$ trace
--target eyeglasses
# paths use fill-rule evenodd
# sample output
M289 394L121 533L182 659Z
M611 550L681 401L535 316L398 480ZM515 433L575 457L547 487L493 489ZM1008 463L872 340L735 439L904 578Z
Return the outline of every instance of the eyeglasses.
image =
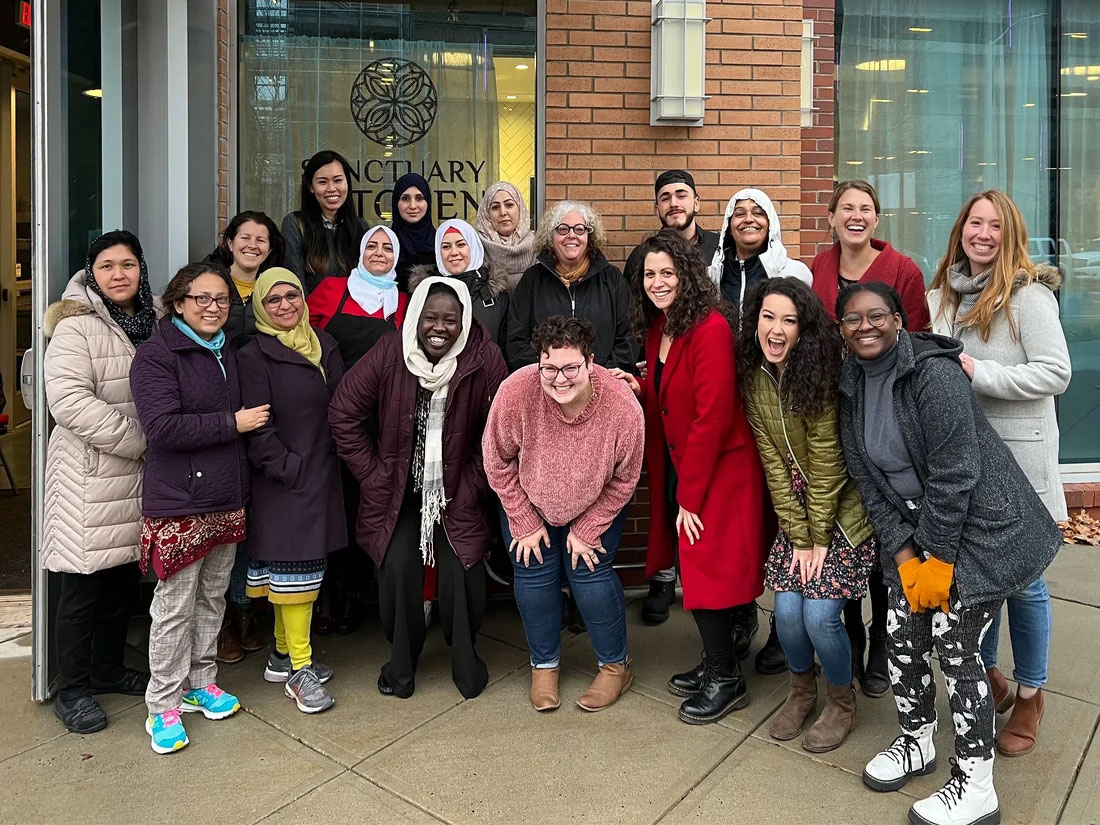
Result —
M864 317L874 328L881 328L893 313L882 310L876 310L867 314L866 316L855 313L844 315L841 321L845 328L851 331L858 330L862 324Z
M208 308L212 303L216 303L217 307L224 309L229 307L231 303L230 297L226 295L216 297L206 294L193 295L189 294L183 297L192 299L198 308Z
M583 363L574 363L560 368L549 364L545 364L539 365L539 372L545 382L552 383L557 379L559 373L569 380L575 379L584 365Z
M275 295L265 298L263 302L265 306L270 310L276 309L285 301L292 306L297 305L301 300L302 296L300 292L293 291L280 295Z
M564 224L560 224L553 228L557 235L564 237L571 232L578 237L584 237L590 230L585 224L579 224L571 226Z

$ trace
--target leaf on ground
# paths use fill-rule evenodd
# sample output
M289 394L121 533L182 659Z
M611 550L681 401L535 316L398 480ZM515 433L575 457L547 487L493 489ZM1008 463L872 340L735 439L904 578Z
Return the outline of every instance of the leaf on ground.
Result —
M1065 543L1073 544L1100 546L1100 520L1089 515L1087 511L1082 509L1076 514L1072 514L1069 520L1058 523L1062 530Z

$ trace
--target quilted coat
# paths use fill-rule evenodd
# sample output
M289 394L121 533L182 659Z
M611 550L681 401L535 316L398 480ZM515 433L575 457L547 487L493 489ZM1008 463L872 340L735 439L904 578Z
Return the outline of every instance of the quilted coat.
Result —
M83 269L72 277L60 300L49 307L44 320L45 335L50 339L45 355L44 379L48 407L56 423L50 437L47 453L42 565L52 571L86 574L138 560L141 517L140 509L143 457L147 445L130 391L129 376L135 349L120 327L111 320L102 299L87 288Z
M385 335L344 377L333 398L328 415L339 454L361 485L356 541L380 567L396 523L409 478L416 430L414 420L418 382L403 361L400 330ZM475 319L449 386L443 432L443 481L447 504L443 512L443 525L450 543L467 570L485 556L490 540L489 488L482 461L482 437L491 402L507 373L503 356L483 325Z

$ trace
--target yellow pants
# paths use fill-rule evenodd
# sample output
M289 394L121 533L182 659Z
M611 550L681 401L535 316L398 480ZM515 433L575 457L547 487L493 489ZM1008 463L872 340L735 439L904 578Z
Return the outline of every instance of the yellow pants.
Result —
M313 603L293 604L284 604L274 603L273 606L275 618L274 634L276 651L284 655L289 653L292 667L295 671L312 663L312 653L310 639L310 631Z

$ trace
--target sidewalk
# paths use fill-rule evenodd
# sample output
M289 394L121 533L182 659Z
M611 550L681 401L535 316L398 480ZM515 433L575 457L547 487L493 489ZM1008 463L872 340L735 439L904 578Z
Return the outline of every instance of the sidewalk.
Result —
M751 704L714 726L691 727L676 720L677 699L663 688L668 675L695 663L699 645L691 617L679 610L661 627L642 626L636 599L629 607L631 653L635 663L635 686L616 706L600 714L586 714L573 705L596 670L586 635L571 637L564 643L561 710L537 715L526 700L529 677L522 628L511 604L491 608L479 646L490 667L491 684L477 700L462 701L451 683L448 659L438 624L434 625L421 663L416 695L407 701L379 696L374 684L387 647L376 621L351 637L318 638L314 655L336 668L334 710L312 717L299 713L280 687L262 681L263 653L222 669L219 682L240 697L245 711L221 723L186 715L192 745L176 755L156 756L149 748L143 703L136 697L104 697L112 723L104 732L85 737L65 733L51 709L29 703L29 635L0 644L0 688L8 698L0 726L0 823L242 823L298 823L406 825L548 823L769 823L903 824L911 802L936 790L948 775L951 733L941 681L940 770L892 794L875 794L860 783L863 764L897 733L893 701L860 698L860 725L842 749L818 757L806 754L796 741L776 744L766 734L767 721L785 696L786 677L762 677L749 670ZM1067 545L1047 573L1055 601L1051 677L1039 746L1027 758L997 760L996 774L1004 823L1100 824L1100 678L1100 549ZM1011 655L1005 622L1000 667L1011 675ZM754 652L767 635L763 624Z

